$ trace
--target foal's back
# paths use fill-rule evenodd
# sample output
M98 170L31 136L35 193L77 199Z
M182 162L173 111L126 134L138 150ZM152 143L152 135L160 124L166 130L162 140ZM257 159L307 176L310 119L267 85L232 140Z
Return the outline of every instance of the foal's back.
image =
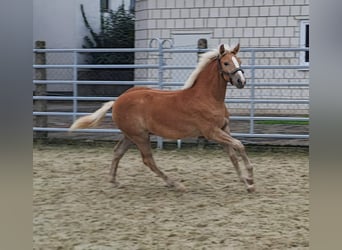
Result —
M152 89L144 87L137 87L128 90L115 101L112 112L113 112L113 119L116 125L127 135L135 135L148 133L162 136L166 138L175 139L187 137L198 136L199 132L196 125L196 121L193 116L193 112L189 106L190 99L185 97L186 91L181 90L173 91L165 91Z

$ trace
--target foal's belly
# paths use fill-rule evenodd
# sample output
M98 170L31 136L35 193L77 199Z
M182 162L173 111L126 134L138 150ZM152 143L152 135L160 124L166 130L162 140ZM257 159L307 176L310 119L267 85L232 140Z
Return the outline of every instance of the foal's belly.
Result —
M201 135L200 131L194 126L185 123L181 124L177 123L152 123L148 124L148 130L149 130L151 134L157 135L168 139L175 139L188 138L197 137Z

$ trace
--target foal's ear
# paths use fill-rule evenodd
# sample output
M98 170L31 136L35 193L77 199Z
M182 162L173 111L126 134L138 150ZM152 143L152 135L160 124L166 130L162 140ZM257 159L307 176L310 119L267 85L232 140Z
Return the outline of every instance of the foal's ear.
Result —
M225 49L224 43L223 45L222 43L219 47L219 54L222 55L224 54L226 50Z
M232 51L232 53L236 55L239 51L240 49L240 44L238 43Z

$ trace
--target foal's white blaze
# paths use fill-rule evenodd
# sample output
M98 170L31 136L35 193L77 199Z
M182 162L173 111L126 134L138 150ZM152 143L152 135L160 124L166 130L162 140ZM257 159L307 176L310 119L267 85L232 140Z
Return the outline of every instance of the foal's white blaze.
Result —
M236 68L240 67L239 66L239 64L235 56L232 56L232 60ZM243 73L240 71L236 72L239 74L241 81L245 81L245 79Z

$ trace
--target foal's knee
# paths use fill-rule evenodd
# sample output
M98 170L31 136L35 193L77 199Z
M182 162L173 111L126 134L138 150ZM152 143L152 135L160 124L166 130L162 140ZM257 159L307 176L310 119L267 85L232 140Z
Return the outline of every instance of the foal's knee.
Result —
M234 141L232 143L232 147L239 152L241 152L245 151L245 147L244 146L241 142L241 141L234 139Z

